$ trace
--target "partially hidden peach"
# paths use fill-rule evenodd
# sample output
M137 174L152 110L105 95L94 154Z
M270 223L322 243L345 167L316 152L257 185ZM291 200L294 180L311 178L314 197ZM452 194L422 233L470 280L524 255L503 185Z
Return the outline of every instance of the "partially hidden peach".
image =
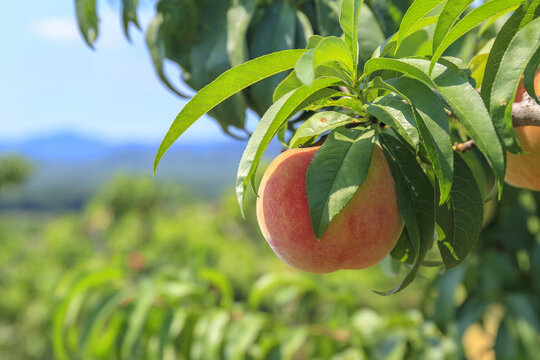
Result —
M511 185L522 188L533 190L540 191L540 127L536 126L522 126L514 128L525 154L517 155L507 152L507 165L505 181ZM515 102L521 102L525 91L521 80L517 93ZM535 91L540 96L540 72L537 72L534 79Z
M257 201L257 218L263 235L273 250L283 261L300 270L317 273L326 273L344 269L361 269L369 267L381 261L394 247L403 229L404 224L398 209L393 178L383 153L379 147L375 145L368 173L364 181L351 200L339 214L333 219L320 239L315 238L310 217L305 180L307 169L318 147L288 150L277 157L266 170L259 189L259 197Z

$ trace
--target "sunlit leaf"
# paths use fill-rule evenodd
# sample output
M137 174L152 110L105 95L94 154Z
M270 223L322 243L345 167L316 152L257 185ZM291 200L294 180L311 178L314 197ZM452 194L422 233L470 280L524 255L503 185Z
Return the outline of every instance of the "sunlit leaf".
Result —
M339 82L341 80L334 78L321 78L315 80L312 86L303 86L286 94L271 106L261 119L250 139L241 158L237 174L236 189L237 197L242 213L244 196L247 185L251 182L256 171L260 160L266 148L279 129L287 119L308 105L318 100L331 96L337 92L337 91L326 88Z
M354 69L355 71L358 58L358 30L360 15L360 10L364 0L343 0L342 2L340 14L340 25L344 32L345 42L349 49L352 56L352 60Z
M399 31L397 35L397 49L400 46L402 41L411 33L411 29L436 7L440 4L446 0L416 0L408 9L404 16L400 26Z
M207 112L223 101L236 93L260 80L289 69L293 68L299 58L306 50L285 50L257 58L226 71L212 82L199 91L184 107L176 117L167 133L161 143L154 162L154 172L163 155L179 136L198 119Z
M289 145L290 148L296 148L310 139L317 137L327 131L332 130L338 127L355 122L356 120L348 115L339 112L331 111L324 111L315 114L305 121L296 131L294 135L291 139Z
M519 153L520 149L516 142L516 137L512 129L512 104L516 93L520 78L528 64L540 47L540 18L537 18L526 25L520 30L516 34L510 42L501 60L494 79L491 88L486 89L487 94L482 94L484 98L490 96L489 105L490 113L496 128L504 140L505 144L510 151ZM488 57L488 68L490 61Z
M499 182L499 188L501 190L505 172L505 160L502 145L496 132L490 116L480 96L473 86L466 80L462 74L452 67L437 63L429 77L429 60L417 59L399 59L376 58L368 61L365 66L365 73L368 74L378 70L394 70L421 81L429 87L440 93L456 115L478 147L485 155L491 164Z
M447 1L440 15L434 32L433 39L433 54L435 52L449 31L458 19L461 14L465 11L474 0L455 0L451 1Z
M469 13L448 32L435 51L431 60L430 71L432 70L438 60L445 50L459 38L483 22L493 17L501 15L514 9L522 3L522 0L491 0L474 9Z
M391 127L406 141L415 148L418 148L419 142L419 136L413 112L410 105L405 103L400 99L393 95L388 95L375 99L373 102L364 104L366 110L372 115L385 124Z
M307 170L306 177L306 187L312 225L316 237L320 239L330 223L343 209L350 201L367 176L370 167L373 148L374 130L370 129L366 130L353 128L349 129L342 127L330 133L322 146L316 153Z

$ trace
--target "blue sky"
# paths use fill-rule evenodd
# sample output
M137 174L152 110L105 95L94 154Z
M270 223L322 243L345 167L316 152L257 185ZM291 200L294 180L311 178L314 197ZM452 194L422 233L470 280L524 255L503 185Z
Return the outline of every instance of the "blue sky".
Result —
M101 31L95 52L88 48L79 35L75 20L73 0L56 1L33 1L31 5L23 1L0 1L2 51L0 59L0 141L7 142L58 132L75 132L97 137L112 142L139 142L152 143L160 141L174 118L185 102L163 87L155 75L144 41L144 35L135 28L131 29L133 42L129 43L124 37L121 29L120 14L115 1L98 0ZM202 118L180 138L184 143L199 141L229 141L211 118ZM144 27L152 18L154 10L151 2L141 1L140 20ZM179 79L178 70L171 66L168 70L171 79Z

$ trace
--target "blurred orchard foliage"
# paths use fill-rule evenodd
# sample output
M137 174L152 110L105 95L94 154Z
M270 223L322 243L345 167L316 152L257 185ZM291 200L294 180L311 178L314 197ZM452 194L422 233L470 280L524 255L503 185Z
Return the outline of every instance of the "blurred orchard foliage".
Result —
M0 192L2 189L9 188L19 185L25 181L32 173L32 166L29 161L20 156L14 155L4 156L0 158Z
M493 358L493 346L502 359L533 359L538 350L538 282L534 280L540 272L540 248L538 237L540 196L527 191L504 189L514 195L493 210L476 252L465 264L440 276L424 272L426 280L418 279L408 290L390 297L380 297L370 292L395 282L389 262L362 272L344 271L327 275L306 274L292 270L277 259L260 236L253 218L240 219L233 193L211 203L203 203L189 198L185 189L144 179L120 177L103 187L80 213L58 215L46 214L0 214L0 359L418 359L461 359L466 354L469 359Z
M456 346L417 310L423 284L414 285L413 292L376 300L367 289L391 282L378 268L367 271L364 275L348 272L326 276L297 273L278 260L258 234L254 219L241 220L233 194L211 204L190 200L183 189L156 183L152 180L121 177L102 188L80 214L40 215L1 214L0 219L0 315L0 359L133 359L294 358L356 358L360 357L400 358L404 354L436 354L437 359L456 350Z

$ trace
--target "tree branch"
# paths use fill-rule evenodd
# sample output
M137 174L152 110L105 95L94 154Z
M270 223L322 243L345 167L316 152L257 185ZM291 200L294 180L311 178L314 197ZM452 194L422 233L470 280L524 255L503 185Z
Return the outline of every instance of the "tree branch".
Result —
M512 104L512 109L513 127L526 126L540 126L540 105L538 105L532 97L530 97L528 93L525 93L521 102Z
M512 119L513 127L528 126L540 126L540 105L537 104L534 99L525 92L521 102L513 103L512 108ZM476 145L472 139L463 143L454 143L453 149L457 151L464 152L476 148Z

